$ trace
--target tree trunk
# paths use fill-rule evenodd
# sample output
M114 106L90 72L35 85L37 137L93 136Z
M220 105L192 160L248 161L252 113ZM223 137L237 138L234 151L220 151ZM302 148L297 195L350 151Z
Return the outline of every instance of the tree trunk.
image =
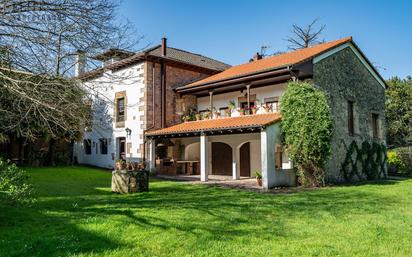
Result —
M56 140L52 138L52 139L49 140L48 152L46 160L46 162L45 166L55 166L55 154L56 144Z

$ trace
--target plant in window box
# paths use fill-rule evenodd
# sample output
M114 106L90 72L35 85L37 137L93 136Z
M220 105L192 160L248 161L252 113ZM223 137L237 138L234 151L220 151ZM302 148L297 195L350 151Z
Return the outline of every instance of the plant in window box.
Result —
M244 116L245 114L245 109L241 108L239 108L238 111L240 115L240 116Z
M235 109L236 108L236 104L234 100L230 100L228 106L229 110L231 111Z
M200 113L197 113L196 112L195 117L197 121L201 120L201 114Z
M255 115L257 112L257 107L256 106L252 106L251 109L252 114Z
M263 106L264 110L265 113L269 113L271 109L271 105L269 104L267 104Z
M255 175L258 186L262 186L262 175L260 171L255 171Z
M211 112L207 111L203 113L203 119L209 119L210 117L210 113Z
M231 117L232 111L231 109L227 109L223 110L225 111L227 117Z

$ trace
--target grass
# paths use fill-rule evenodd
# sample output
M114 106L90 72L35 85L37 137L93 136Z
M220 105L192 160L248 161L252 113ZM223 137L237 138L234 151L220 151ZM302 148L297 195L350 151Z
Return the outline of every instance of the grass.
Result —
M36 189L37 203L32 207L20 208L0 205L0 256L283 256L412 256L412 180L385 182L353 186L341 186L288 194L273 195L165 181L152 181L149 193L129 195L118 195L110 192L110 173L97 169L82 167L65 167L61 168L32 168L29 172Z

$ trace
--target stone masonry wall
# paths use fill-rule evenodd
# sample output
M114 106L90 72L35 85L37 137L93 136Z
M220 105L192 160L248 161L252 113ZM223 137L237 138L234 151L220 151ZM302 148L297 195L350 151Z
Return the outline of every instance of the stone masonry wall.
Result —
M326 92L328 98L332 113L334 125L334 132L332 142L332 154L326 166L327 178L328 181L342 181L341 165L345 158L347 152L345 146L348 146L354 139L359 146L364 140L372 139L372 113L379 114L379 138L381 142L385 142L386 134L384 114L385 90L377 81L357 57L350 48L346 48L314 64L314 84ZM348 101L354 101L354 135L350 137L348 129Z

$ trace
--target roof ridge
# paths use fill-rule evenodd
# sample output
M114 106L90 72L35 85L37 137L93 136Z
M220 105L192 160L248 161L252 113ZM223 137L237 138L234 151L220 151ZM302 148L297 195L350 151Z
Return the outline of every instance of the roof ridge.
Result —
M211 60L216 61L229 66L231 67L233 65L228 64L213 58L200 54L185 50L179 48L171 47L166 47L172 49L173 49L184 52L190 54L197 55L197 56L206 58Z
M233 66L221 72L206 78L188 84L182 87L187 88L194 87L199 85L217 82L223 80L227 80L238 77L257 73L294 64L297 64L314 57L340 45L352 41L352 37L351 36L323 43L322 43L306 48L299 49L262 59Z

